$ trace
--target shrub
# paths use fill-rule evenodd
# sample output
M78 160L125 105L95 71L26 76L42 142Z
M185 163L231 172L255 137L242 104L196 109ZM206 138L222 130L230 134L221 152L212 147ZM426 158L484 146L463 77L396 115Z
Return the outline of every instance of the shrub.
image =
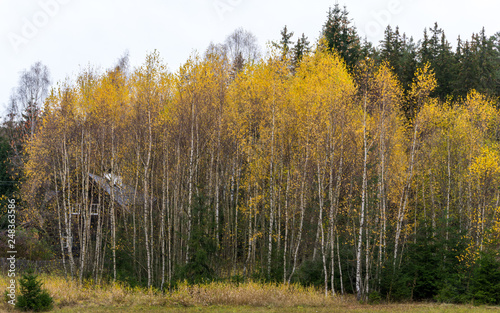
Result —
M22 310L26 311L31 310L36 312L43 311L48 311L52 309L53 305L53 300L47 291L41 288L43 284L33 272L34 271L30 269L24 274L20 280L20 285L21 295L17 298L16 307Z
M381 294L380 293L376 291L373 291L369 293L368 298L368 303L373 304L380 304L382 300Z
M500 304L500 262L496 260L496 254L492 252L488 253L483 253L477 263L478 263L473 274L473 280L471 284L471 294L472 298L476 304Z
M293 278L294 282L299 283L304 286L324 286L324 282L323 265L322 260L318 258L319 259L313 260L306 260L300 267L297 272L296 276Z

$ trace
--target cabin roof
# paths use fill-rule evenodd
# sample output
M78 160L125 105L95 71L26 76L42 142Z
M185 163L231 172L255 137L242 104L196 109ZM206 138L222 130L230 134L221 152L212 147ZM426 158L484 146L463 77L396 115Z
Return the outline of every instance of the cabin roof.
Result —
M115 184L111 185L111 181L103 177L93 174L89 173L90 178L95 182L104 190L111 196L113 190L114 194L114 199L121 207L125 208L133 204L134 196L134 189L131 187L124 184Z

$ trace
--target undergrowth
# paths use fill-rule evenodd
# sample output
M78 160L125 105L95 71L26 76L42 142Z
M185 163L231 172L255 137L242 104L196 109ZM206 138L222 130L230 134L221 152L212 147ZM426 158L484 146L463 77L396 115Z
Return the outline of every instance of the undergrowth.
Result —
M54 298L54 306L59 308L77 306L81 307L92 306L142 306L146 305L159 306L208 306L212 305L239 306L293 307L300 306L327 306L337 304L341 301L340 297L325 297L324 292L314 287L306 287L296 284L285 284L246 282L237 284L229 282L215 282L192 285L185 282L178 283L174 290L165 292L152 288L147 289L137 287L133 288L121 283L109 283L98 285L91 281L87 281L80 285L77 281L65 280L64 277L42 274L38 276L43 281L44 287ZM0 286L7 286L7 277L1 276L0 281ZM0 308L7 309L11 306L3 301Z

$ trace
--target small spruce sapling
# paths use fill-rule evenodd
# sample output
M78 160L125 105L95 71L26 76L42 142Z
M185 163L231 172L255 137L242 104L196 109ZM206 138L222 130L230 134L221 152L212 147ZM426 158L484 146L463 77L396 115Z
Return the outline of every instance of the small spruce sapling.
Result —
M24 311L32 310L36 312L43 311L48 311L52 309L53 305L53 299L46 290L41 289L43 284L34 273L32 269L30 269L24 274L20 280L20 287L21 295L17 298L16 307Z

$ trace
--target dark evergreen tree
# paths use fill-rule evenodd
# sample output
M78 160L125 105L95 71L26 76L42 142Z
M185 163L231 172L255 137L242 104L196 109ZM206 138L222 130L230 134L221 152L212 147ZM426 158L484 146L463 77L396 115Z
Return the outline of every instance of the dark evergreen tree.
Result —
M397 38L396 38L391 26L389 25L388 25L384 32L384 38L380 43L380 56L381 58L389 63L393 63L390 61L394 59L393 53L394 55L396 51L397 52L394 47L396 45L395 41L399 39Z
M455 60L457 65L457 78L452 82L454 89L454 93L458 96L465 97L470 90L473 89L493 97L500 97L500 53L498 40L500 36L497 34L488 38L483 27L479 34L473 34L470 40L464 42L459 38Z
M454 59L456 66L456 71L457 75L451 83L452 85L454 97L458 97L463 95L463 91L464 87L462 83L464 80L463 74L464 74L463 68L465 48L464 43L461 38L461 36L458 36L456 50L454 55Z
M455 58L451 49L451 46L447 40L444 31L441 30L440 36L441 35L437 48L437 54L432 64L438 81L438 85L435 92L437 96L443 100L445 100L447 96L452 95L453 91L453 86L452 81L457 75L456 71L457 69L456 63L454 61Z
M477 304L500 304L500 263L498 260L498 253L491 252L487 253L483 253L478 261L473 273L473 278L471 284L471 299Z
M459 71L460 71L460 79L457 84L462 87L456 90L460 96L465 97L468 91L477 87L476 82L476 77L478 76L479 72L476 49L475 44L472 42L466 41L463 46Z
M194 222L189 246L193 248L193 252L185 265L179 267L176 272L176 280L186 280L191 284L195 284L210 281L217 277L214 265L218 264L216 254L218 249L216 242L215 237L221 235L214 233L215 223L214 217L209 214L210 211L207 197L203 194L195 197L195 201L192 214Z
M492 55L493 63L494 67L493 72L495 84L495 93L496 97L500 100L500 32L498 32L493 36L491 38L493 46L493 57Z
M337 51L344 60L348 68L352 70L359 60L361 56L361 47L360 40L355 27L351 25L346 7L342 11L337 3L334 7L329 9L326 23L324 24L322 33L326 40L329 49Z
M389 25L385 31L384 38L381 42L380 55L380 60L388 63L392 68L394 72L403 86L405 91L409 89L417 67L416 56L416 46L412 39L414 38L407 39L404 33L401 35L397 26L394 32Z
M6 137L3 131L6 129L2 128L2 132L0 135L0 194L5 195L10 197L14 189L14 185L10 173L11 172L10 167L10 156L12 152L12 149L7 138Z
M453 80L457 75L457 71L456 60L450 45L443 30L435 23L433 28L430 29L430 37L426 28L424 31L424 37L418 54L419 64L420 67L428 62L435 73L438 85L432 96L438 96L443 101L449 96L453 94Z
M372 59L376 61L380 58L378 50L374 47L372 43L368 41L366 37L365 37L361 45L360 56L360 60Z
M484 26L479 34L479 57L478 55L480 73L479 84L478 91L479 91L492 96L496 94L498 96L497 92L500 82L497 75L498 73L500 56L499 51L495 49L495 37L491 37L489 38L486 36Z
M432 61L433 57L431 44L431 40L430 40L428 35L427 28L425 28L424 31L423 38L421 42L420 48L418 52L418 61L420 65Z
M12 197L15 192L16 186L15 182L12 177L13 171L11 160L12 153L12 148L9 142L7 135L7 128L3 126L0 130L0 195L4 197L0 197L0 229L7 229L8 221L7 217L8 205L8 199Z
M292 66L294 71L298 66L303 56L309 52L311 48L310 47L310 42L309 42L307 37L303 34L302 35L297 41L295 45L292 49Z
M291 60L292 56L292 50L293 42L291 39L292 35L293 37L294 32L289 32L286 25L285 25L283 29L280 33L281 34L281 38L279 42L278 43L274 42L273 45L281 51L282 60L283 59Z
M414 75L417 69L417 44L414 42L412 36L408 39L406 38L406 34L403 34L402 41L402 52L400 57L398 77L405 91L408 91L414 78Z
M22 277L19 281L20 283L20 287L21 295L17 298L16 307L22 310L27 311L31 310L36 312L41 311L48 311L52 309L53 305L53 300L47 291L42 289L43 284L33 272L32 270L28 270Z

